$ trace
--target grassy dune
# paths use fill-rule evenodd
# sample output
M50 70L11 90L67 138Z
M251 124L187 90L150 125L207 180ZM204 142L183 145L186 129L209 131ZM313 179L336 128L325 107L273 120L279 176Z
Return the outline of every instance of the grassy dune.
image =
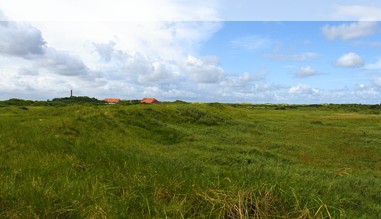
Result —
M73 105L59 107L49 106L14 106L0 107L0 218L378 218L381 213L381 106L291 106L163 103L156 105Z

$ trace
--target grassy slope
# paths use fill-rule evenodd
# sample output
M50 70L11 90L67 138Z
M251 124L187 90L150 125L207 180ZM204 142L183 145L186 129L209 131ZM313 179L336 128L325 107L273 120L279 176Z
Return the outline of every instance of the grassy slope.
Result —
M314 217L377 218L381 213L381 122L381 116L363 112L347 112L337 109L301 107L297 109L279 110L248 106L235 107L221 104L159 104L161 105L108 106L27 107L1 107L0 113L0 217L19 218L37 217L48 218L161 218L169 217L208 218L281 217L285 218Z

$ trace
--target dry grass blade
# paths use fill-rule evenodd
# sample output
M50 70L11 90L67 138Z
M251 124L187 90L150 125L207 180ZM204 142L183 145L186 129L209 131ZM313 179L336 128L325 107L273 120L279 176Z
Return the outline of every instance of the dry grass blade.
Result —
M347 175L351 174L349 173L352 172L351 168L342 168L338 170L334 178L336 178L340 176Z

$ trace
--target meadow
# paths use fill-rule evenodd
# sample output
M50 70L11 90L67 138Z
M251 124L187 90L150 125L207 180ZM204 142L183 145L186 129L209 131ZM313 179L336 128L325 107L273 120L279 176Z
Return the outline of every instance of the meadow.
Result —
M140 104L74 104L50 105L36 104L0 105L0 218L380 218L381 212L381 105L275 105L227 104L214 103L194 104L179 102L152 105Z

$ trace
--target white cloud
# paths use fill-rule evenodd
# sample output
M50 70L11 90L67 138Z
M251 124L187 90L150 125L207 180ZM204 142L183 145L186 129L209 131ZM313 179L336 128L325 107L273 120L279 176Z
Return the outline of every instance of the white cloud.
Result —
M204 60L198 58L190 55L187 57L186 64L186 70L192 79L199 83L216 83L221 81L224 79L225 75L224 69L219 66L214 62L209 61L204 59Z
M17 56L27 58L35 55L39 55L43 54L46 44L44 40L40 31L34 27L26 23L19 23L8 21L0 22L0 53L8 55Z
M373 84L369 84L371 85L363 85L363 87L356 87L352 88L353 90L346 91L350 94L345 95L347 100L346 103L359 103L374 104L378 104L380 103L379 98L381 94L380 90L381 89Z
M375 34L379 29L378 24L378 22L372 21L358 21L360 22L347 23L339 25L327 25L322 28L322 31L325 37L331 40L339 39L346 40L354 39L358 38L365 37Z
M267 58L269 58L278 61L304 61L315 58L319 55L318 54L314 52L303 52L305 53L295 54L279 54L273 53L275 54L268 54L264 56Z
M381 77L375 77L371 79L373 80L372 81L375 86L380 87L381 87Z
M308 77L317 75L318 73L317 74L316 70L309 66L304 66L306 67L301 67L299 72L296 75L296 77L300 77L300 78L304 77Z
M55 73L66 76L84 76L88 75L91 71L83 62L80 58L63 51L59 51L52 48L47 48L43 56L39 57L36 61L37 67L46 69L47 71Z
M283 94L287 92L287 88L283 86L267 84L263 82L258 82L249 86L245 86L237 88L237 87L231 88L233 87L226 87L220 92L220 96L223 96L225 102L244 102L265 103L271 103L269 102L276 103L283 102L287 101L287 97Z
M356 41L351 44L355 46L360 46L372 48L377 48L375 49L381 48L381 42L377 41Z
M50 73L68 76L79 76L77 75L85 76L92 71L84 64L80 58L72 55L67 52L57 50L51 47L48 47L42 36L41 31L29 24L23 22L7 21L0 23L0 54L8 56L14 57L20 65L21 74L37 75L41 70ZM29 60L30 61L25 67L26 62L20 61L20 58ZM29 64L33 62L33 70L25 70L32 65Z
M6 24L8 20L3 11L1 9L0 12L0 22L4 24Z
M69 93L70 88L75 90L75 95L94 95L96 90L98 90L102 84L80 77L67 76L49 72L47 69L36 69L36 63L30 60L19 60L15 66L11 67L3 64L6 63L7 59L0 59L0 65L5 66L0 73L1 80L0 81L0 89L2 94L2 98L9 98L14 97L18 98L41 99L50 99L54 97L58 97Z
M268 74L268 70L267 68L261 68L259 72L255 73L253 73L245 72L240 75L229 75L225 80L221 82L221 86L224 87L239 87L244 88L249 84L254 81L258 81L266 79L265 78Z
M251 74L247 72L244 73L238 78L242 81L247 81L245 82L254 81L264 80L265 78L268 74L268 69L266 67L262 67L257 73Z
M310 86L303 84L298 84L298 85L291 87L288 91L288 93L293 94L318 94L319 92L318 90L310 87Z
M114 46L117 44L113 41L109 41L108 43L93 43L93 45L95 48L97 53L99 54L101 61L108 62L110 61L114 51Z
M121 70L130 77L132 77L136 78L145 76L149 75L154 72L153 71L153 60L149 60L151 59L140 53L119 53L121 54L120 58L122 59L120 60L112 60L115 61L120 61L123 65L121 69L116 69L119 71Z
M368 64L364 66L365 69L372 70L381 70L381 58L379 58L376 62L372 64Z
M172 81L177 81L177 78L183 73L182 69L181 62L171 61L164 60L158 57L153 57L147 56L138 52L128 52L115 49L114 48L115 43L111 42L104 44L94 44L95 47L101 59L101 64L97 67L105 71L104 77L110 80L120 80L127 81L138 84L156 84L169 83Z
M180 99L184 99L184 98L189 100L194 98L196 101L199 96L195 91L188 91L183 89L175 88L170 88L164 87L166 88L155 86L151 86L144 88L143 93L144 96L157 96L157 94L159 94L164 98L174 100Z
M364 62L360 56L355 53L351 52L346 54L345 54L338 59L335 64L336 66L343 67L353 67L351 68L362 67L364 64Z
M376 84L374 83L375 86L369 85L369 86L362 84L357 85L351 93L357 99L363 100L368 99L378 99L380 95L380 92Z
M140 74L138 80L141 84L148 83L168 83L172 82L177 81L177 77L179 76L179 66L178 66L174 64L168 63L161 61L156 61L152 63L151 64L151 71L147 74Z

